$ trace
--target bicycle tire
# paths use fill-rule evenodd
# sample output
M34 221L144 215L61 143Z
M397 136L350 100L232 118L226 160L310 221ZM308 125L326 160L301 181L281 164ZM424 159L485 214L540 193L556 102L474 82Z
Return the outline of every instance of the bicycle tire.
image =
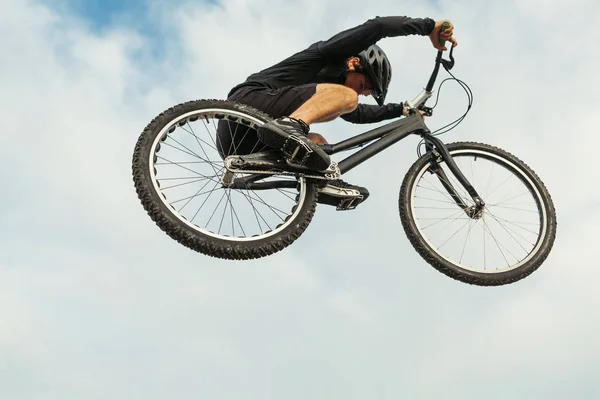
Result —
M460 154L476 154L493 158L514 173L532 193L536 193L538 209L544 211L539 213L540 227L544 227L542 236L537 240L535 254L529 254L528 260L516 268L504 271L494 272L489 271L479 272L464 268L456 262L442 256L439 250L434 249L424 236L418 225L413 207L413 194L416 190L417 178L425 172L432 155L428 152L416 160L405 175L399 194L399 214L405 232L410 242L419 255L428 263L440 272L456 280L469 284L481 286L498 286L513 283L525 278L538 269L547 258L555 241L557 224L556 213L550 194L544 184L534 171L522 161L513 155L499 148L485 144L472 142L459 142L446 145L447 149L454 158Z
M251 237L244 241L235 240L234 238L218 237L194 228L191 224L175 212L164 200L164 196L157 190L152 177L152 161L153 147L160 146L160 136L166 136L170 128L175 130L178 118L207 110L221 110L224 114L230 112L255 121L257 125L268 122L271 118L261 111L239 103L221 100L196 100L176 105L159 114L147 125L138 138L133 154L132 163L132 175L138 197L147 213L160 229L177 242L190 249L209 256L222 259L241 260L261 258L282 250L297 240L310 224L316 208L317 189L314 183L307 179L303 180L304 194L291 219L282 224L283 228L274 234L271 230L266 238L260 235Z

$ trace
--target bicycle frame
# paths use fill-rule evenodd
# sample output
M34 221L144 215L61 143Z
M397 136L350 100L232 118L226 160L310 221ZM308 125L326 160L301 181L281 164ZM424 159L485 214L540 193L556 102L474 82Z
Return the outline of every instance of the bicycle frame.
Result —
M443 143L438 139L430 135L430 131L425 124L418 111L424 109L424 104L433 94L433 87L442 64L450 69L454 66L453 47L450 48L450 62L442 58L443 52L439 50L435 62L435 66L426 88L416 97L411 101L407 101L403 104L409 109L410 114L407 118L392 122L370 131L348 139L336 144L322 146L326 153L334 154L364 145L366 143L376 140L378 141L350 156L342 161L338 165L342 174L348 171L394 144L412 134L420 134L425 140L426 144L436 147L444 147Z
M348 139L336 144L323 146L324 150L330 155L349 150L375 140L375 142L360 150L338 163L339 170L343 174L347 172L396 143L413 134L420 135L425 141L427 148L435 150L441 159L445 162L452 173L473 199L478 206L472 213L476 214L480 212L484 204L479 195L461 171L447 150L443 142L438 138L431 135L420 114L415 112L407 118L391 123ZM462 209L466 210L468 207L454 188L444 172L438 165L438 161L432 157L432 171L436 173L449 194ZM423 103L431 96L431 92L424 92L413 102L417 103L419 98L423 98Z
M376 141L353 154L338 163L342 175L400 141L413 134L419 134L425 138L429 137L429 131L419 113L416 113L408 117L385 125L372 130L350 138L336 144L321 146L326 153L331 155L353 149L357 147L361 147L370 142Z
M443 51L438 51L435 66L426 88L416 97L411 101L405 102L405 106L409 109L409 116L387 124L332 145L322 145L323 150L330 155L364 146L368 143L375 141L339 162L338 166L342 175L400 141L413 134L420 135L424 140L428 151L432 151L431 171L436 174L450 195L461 208L473 216L481 212L485 204L476 191L458 167L441 140L431 134L418 110L432 110L424 107L425 102L433 95L433 89L441 64L449 69L453 67L454 61L451 47L450 54L451 61L442 59ZM457 192L444 172L438 164L442 159L452 173L473 199L476 206L468 207ZM258 190L279 187L278 183L272 182L268 184L253 183L254 180L264 177L264 175L257 175L252 177L236 179L241 187L253 190ZM286 187L292 183L288 181L281 181L281 187Z

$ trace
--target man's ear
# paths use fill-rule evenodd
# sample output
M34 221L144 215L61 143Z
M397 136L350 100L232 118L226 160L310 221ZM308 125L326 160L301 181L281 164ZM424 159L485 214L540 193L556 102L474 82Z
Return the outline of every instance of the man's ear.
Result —
M360 68L360 58L356 57L352 57L347 60L347 66L348 70L353 71L354 71Z

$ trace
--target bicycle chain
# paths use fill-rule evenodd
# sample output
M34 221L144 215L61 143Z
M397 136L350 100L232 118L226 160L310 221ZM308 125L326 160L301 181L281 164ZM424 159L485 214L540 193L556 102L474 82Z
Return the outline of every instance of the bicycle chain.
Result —
M225 168L229 171L233 173L254 174L276 175L293 176L297 175L304 178L308 178L322 180L326 180L326 181L339 179L341 177L341 173L338 165L336 162L332 161L330 166L334 168L335 172L331 173L327 173L323 175L315 175L297 172L281 171L250 170L245 169L241 170L232 168Z

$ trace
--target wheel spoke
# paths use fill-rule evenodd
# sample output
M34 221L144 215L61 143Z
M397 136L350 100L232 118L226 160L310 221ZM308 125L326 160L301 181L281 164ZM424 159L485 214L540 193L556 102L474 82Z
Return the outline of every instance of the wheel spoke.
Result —
M225 197L226 193L224 192L219 201L219 202L215 208L208 221L206 224L207 228L208 226L212 220L212 219L216 213L220 205Z
M425 197L421 197L415 196L415 199L418 199L427 200L439 203L447 204L451 204L456 205L456 202L452 201L445 201L434 199L429 198Z
M187 124L187 125L190 129L191 133L196 140L202 151L207 160L211 159L210 158L206 152L198 136L194 133L193 129L189 124L189 120ZM214 170L216 176L218 174L217 171L212 163L209 162L210 165L213 170Z
M213 160L208 160L210 161L194 161L182 162L178 162L175 164L182 165L190 165L205 164L209 163L212 164L217 164L222 163L222 160L217 161ZM153 165L157 166L161 166L174 164L176 163L171 162L167 162L163 163L158 162Z
M188 185L194 184L208 179L210 180L210 178L199 178L188 182L177 184L165 187L161 187L161 188L163 191L165 190L177 188Z
M159 156L156 158L164 160L167 163L165 164L174 165L180 168L189 172L191 172L201 177L213 180L219 173L212 177L209 177L191 169L183 166L178 163L172 162L171 161L166 159ZM175 179L173 178L161 178L161 180L171 179ZM223 167L219 169L221 171L225 168Z
M498 220L492 212L488 210L488 212L492 217L509 235L519 246L520 247L527 253L529 252L515 237L514 233L518 236L526 240L527 242L527 239L523 238L523 236L506 227L500 220ZM536 244L534 243L530 243L533 248Z
M462 262L463 257L466 249L468 240L474 224L473 221L474 220L469 220L469 227L465 240L461 254L459 262Z
M210 191L202 192L202 188L203 190L210 182L211 181L207 181L194 195L169 203L172 205L188 200L187 201L178 211L179 213L194 199L205 194L214 192L214 191L218 185L218 181L213 187Z
M441 194L454 204L456 204L456 201L452 198L451 194L447 192L445 188L443 189L445 190L437 189L433 190ZM465 192L461 193L457 193L463 200L463 202L466 197L465 196ZM435 188L435 185L434 185L426 178L423 180L431 186ZM442 178L437 175L438 177L439 180L443 180L446 183L450 184L448 181ZM456 186L452 185L455 189L456 191ZM460 186L459 189L460 191Z
M494 165L492 165L489 170L490 170L489 176L487 180L487 183L486 188L484 192L485 194L485 198L489 198L489 194L490 194L489 190L491 182L492 182L493 172L496 166Z
M538 211L536 210L526 210L521 208L513 207L500 206L496 205L490 205L492 206L488 206L488 208L493 208L491 207L498 208L507 209L517 211L531 213L538 214Z
M223 214L220 221L219 228L217 233L220 234L226 213L227 209L227 200L224 205L223 212ZM225 190L224 197L227 197L228 192L226 191Z
M441 250L442 246L443 247L453 238L465 227L472 221L470 220L469 220L464 224L453 234L440 246L439 245L438 250Z
M216 151L216 147L212 145L204 140L194 132L188 121L187 124L187 128L188 126L190 130L186 129L186 126L181 126L182 131L183 130L195 138L200 146L201 146L200 141ZM209 131L209 137L213 138Z
M488 231L487 232L491 237L492 238L503 257L508 267L509 265L510 267L510 263L506 257L506 256L502 250L503 245L502 247L501 245L495 236L491 231L489 227L489 226L485 220L485 216L482 221L483 221L484 227L484 231ZM513 258L517 258L515 257L513 256Z
M171 138L171 139L185 150L182 150L182 149L178 147L165 142L164 145L170 147L183 153L191 156L201 160L209 164L210 164L208 157L205 159L199 155L194 152L186 146L173 138Z
M258 201L264 205L270 210L272 211L274 215L275 215L283 221L286 220L280 216L279 214L283 214L285 217L288 213L270 205L262 199L262 198L258 193L254 193L258 198L259 199L254 198L254 200Z
M509 175L502 183L495 187L496 188L486 195L489 197L500 188L506 184L511 178L513 176Z
M462 210L460 210L445 218L435 218L438 221L422 228L422 230L425 230L437 225L438 224L445 221L452 219L450 223L450 224L446 225L446 227L450 225L453 222L462 218L454 218L463 214L465 212ZM423 220L423 218L418 218L418 220ZM466 218L469 219L471 218Z
M288 198L293 201L295 201L295 198L284 191L284 190L277 188L276 190Z
M247 195L247 194L240 190L239 191L246 199L250 204L259 226L259 229L263 230L262 226L259 219L259 216L269 229L270 230L272 230L271 226L268 223L262 215L254 205L251 196Z
M512 196L508 196L499 201L496 202L496 204L500 204L507 203L518 198L528 195L530 195L530 192L528 191L518 195Z
M206 203L210 198L214 192L218 184L215 184L215 185L212 190L211 190L209 195L205 198L204 202L198 207L198 209L194 215L191 220L193 223L193 221L196 217L200 211L204 206Z
M534 231L523 226L524 225L529 225L540 226L539 222L537 223L517 222L509 221L500 217L496 216L498 220L510 225L514 227L520 228L522 230L531 233L535 235L539 235L539 229L538 231Z

